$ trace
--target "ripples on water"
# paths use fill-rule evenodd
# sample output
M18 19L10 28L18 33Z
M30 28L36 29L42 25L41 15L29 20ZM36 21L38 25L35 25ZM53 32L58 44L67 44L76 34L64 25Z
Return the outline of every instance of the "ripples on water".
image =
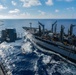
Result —
M8 73L10 73L11 71L12 75L76 75L76 66L67 62L62 60L63 59L58 56L53 54L51 54L49 55L45 53L45 54L41 52L33 46L29 40L25 39L25 41L24 41L22 46L21 47L15 46L8 44L5 42L4 41L1 45L0 43L0 58L1 56L0 61L1 59L6 69L10 70L9 71Z

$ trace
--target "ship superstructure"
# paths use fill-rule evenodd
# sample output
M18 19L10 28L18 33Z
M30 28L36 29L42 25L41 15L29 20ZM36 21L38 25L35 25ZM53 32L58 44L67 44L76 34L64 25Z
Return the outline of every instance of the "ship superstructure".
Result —
M32 35L32 38L31 39L29 38L31 42L32 42L39 46L40 47L41 47L47 50L47 51L50 50L48 51L53 51L60 54L61 55L71 60L72 61L76 62L76 36L74 35L73 34L73 27L75 27L75 25L71 24L70 27L69 31L68 29L68 34L65 34L64 31L65 28L62 24L61 27L60 33L57 33L57 21L55 21L52 25L52 26L51 30L47 30L45 29L45 25L41 24L43 23L38 22L39 26L38 28L33 28L33 26L31 30L31 27L27 28L29 27L23 27L23 29L24 29L28 32L30 33L28 34ZM28 28L28 30L26 29Z

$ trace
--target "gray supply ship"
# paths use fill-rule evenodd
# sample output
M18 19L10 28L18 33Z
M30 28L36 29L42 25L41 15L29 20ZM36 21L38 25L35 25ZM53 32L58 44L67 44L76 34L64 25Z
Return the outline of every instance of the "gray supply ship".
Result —
M46 49L47 53L48 51L52 51L61 55L76 63L76 36L74 35L73 34L73 27L76 25L71 24L69 30L68 29L68 34L65 34L64 31L65 28L62 24L61 27L60 33L58 33L56 32L57 28L57 21L53 23L52 26L51 30L49 30L45 29L45 25L41 24L43 23L38 22L39 26L38 28L31 27L33 26L31 24L33 23L30 23L30 27L24 27L22 28L26 30L26 32L30 33L28 34L32 36L27 38L30 39L30 40L32 43L37 45L42 48Z

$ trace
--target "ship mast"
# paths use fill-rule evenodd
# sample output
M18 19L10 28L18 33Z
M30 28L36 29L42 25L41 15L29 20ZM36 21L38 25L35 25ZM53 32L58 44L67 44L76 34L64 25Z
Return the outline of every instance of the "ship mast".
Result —
M32 29L32 23L30 21L30 29Z

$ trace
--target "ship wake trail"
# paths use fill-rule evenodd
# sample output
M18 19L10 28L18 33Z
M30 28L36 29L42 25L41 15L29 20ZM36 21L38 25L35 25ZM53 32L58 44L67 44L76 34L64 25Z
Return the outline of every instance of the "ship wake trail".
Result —
M21 50L22 48L22 53L27 53L25 54L32 53L32 48L31 43L27 41L24 45L23 43Z
M0 59L3 63L3 64L5 67L6 68L9 70L8 73L8 74L15 75L76 75L76 66L75 66L64 61L59 56L52 53L49 55L49 54L45 52L46 53L41 52L38 48L37 50L37 47L33 45L27 37L26 36L23 42L21 47L16 46L12 46L14 45L9 43L4 42L0 44Z

